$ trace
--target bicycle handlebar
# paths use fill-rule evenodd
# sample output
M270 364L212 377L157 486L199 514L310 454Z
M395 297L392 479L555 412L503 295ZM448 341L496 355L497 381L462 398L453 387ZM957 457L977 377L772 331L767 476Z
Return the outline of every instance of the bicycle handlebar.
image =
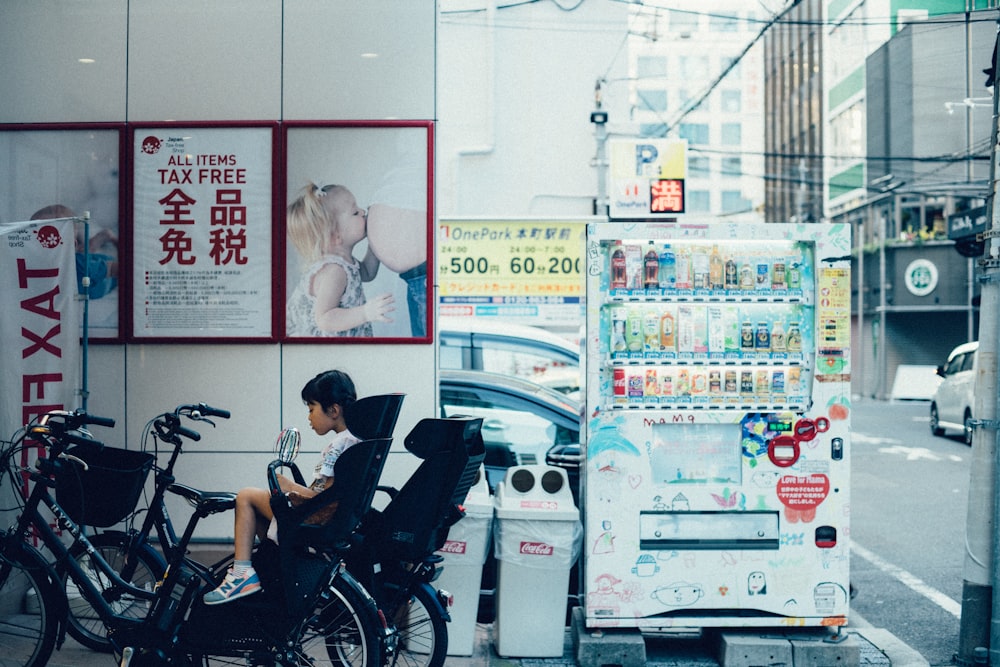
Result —
M73 411L58 410L49 411L41 417L38 423L39 426L48 427L52 430L59 432L72 431L87 425L95 425L105 427L115 427L115 419L90 414L81 409Z
M193 441L199 441L201 437L200 433L184 427L178 425L175 430L177 434L189 439Z
M87 425L114 426L113 419L88 414L82 410L69 411L61 410L55 410L44 414L34 423L27 426L25 430L25 434L46 445L56 457L64 457L66 449L71 445L93 446L101 450L106 446L104 442L92 437L83 427Z
M204 403L197 404L186 404L177 407L173 414L182 414L194 420L202 420L208 417L218 417L228 419L231 417L230 411L223 409L210 406Z
M153 424L157 437L164 441L179 447L182 443L179 436L196 442L201 439L200 433L181 425L180 417L184 416L195 421L203 421L215 426L209 417L219 417L228 419L231 415L230 411L208 405L204 403L196 404L182 404L178 406L171 412L165 413L154 420Z

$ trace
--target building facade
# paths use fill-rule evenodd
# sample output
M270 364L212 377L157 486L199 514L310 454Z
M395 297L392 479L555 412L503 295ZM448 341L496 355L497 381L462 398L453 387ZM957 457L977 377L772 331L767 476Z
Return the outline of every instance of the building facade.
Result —
M955 345L978 338L978 284L975 259L959 253L948 235L948 219L981 208L989 186L991 93L983 86L996 34L996 11L987 10L935 16L896 25L899 30L866 57L859 115L864 115L864 160L836 173L828 183L829 221L849 224L855 229L859 269L855 273L855 352L861 364L854 389L860 394L893 397L898 365L938 365ZM914 288L914 271L925 271L932 284ZM840 187L858 177L865 187ZM857 175L837 181L849 172Z
M628 46L631 88L630 108L634 131L638 136L686 139L688 146L685 214L695 216L722 216L733 220L762 221L764 200L763 77L762 47L758 39L769 17L739 1L716 0L703 3L695 10L666 9L642 5L633 8Z
M804 0L793 6L764 36L765 177L765 219L770 222L790 221L819 222L823 215L823 118L821 112L823 77L822 61L824 32L821 26L822 0Z

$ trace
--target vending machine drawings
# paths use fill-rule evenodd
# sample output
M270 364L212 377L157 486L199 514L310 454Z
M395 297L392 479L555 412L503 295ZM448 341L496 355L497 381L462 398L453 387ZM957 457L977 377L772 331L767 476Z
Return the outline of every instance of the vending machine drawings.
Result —
M587 237L586 430L584 580L587 627L633 627L846 626L849 600L850 229L842 225L709 223L591 223Z

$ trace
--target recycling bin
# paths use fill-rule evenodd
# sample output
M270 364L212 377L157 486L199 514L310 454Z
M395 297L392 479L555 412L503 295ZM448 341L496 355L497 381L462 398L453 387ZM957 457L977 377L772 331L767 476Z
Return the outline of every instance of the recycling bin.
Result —
M471 487L463 505L466 515L450 528L447 540L438 552L442 557L443 570L433 585L451 594L453 603L450 609L451 621L448 625L448 656L471 656L474 651L476 627L482 572L490 544L494 508L484 468L480 467L477 482Z
M497 486L495 495L494 546L497 562L496 616L493 626L493 643L500 657L561 657L564 652L565 620L571 568L579 555L582 538L582 527L564 469L546 465L512 466Z

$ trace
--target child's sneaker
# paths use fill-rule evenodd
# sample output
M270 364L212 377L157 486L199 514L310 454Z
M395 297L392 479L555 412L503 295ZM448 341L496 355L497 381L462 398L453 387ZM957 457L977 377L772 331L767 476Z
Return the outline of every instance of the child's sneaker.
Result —
M215 590L209 592L203 596L203 600L206 605L221 604L257 593L261 590L260 580L256 572L251 570L247 575L240 577L234 576L232 570L228 571L224 580Z

